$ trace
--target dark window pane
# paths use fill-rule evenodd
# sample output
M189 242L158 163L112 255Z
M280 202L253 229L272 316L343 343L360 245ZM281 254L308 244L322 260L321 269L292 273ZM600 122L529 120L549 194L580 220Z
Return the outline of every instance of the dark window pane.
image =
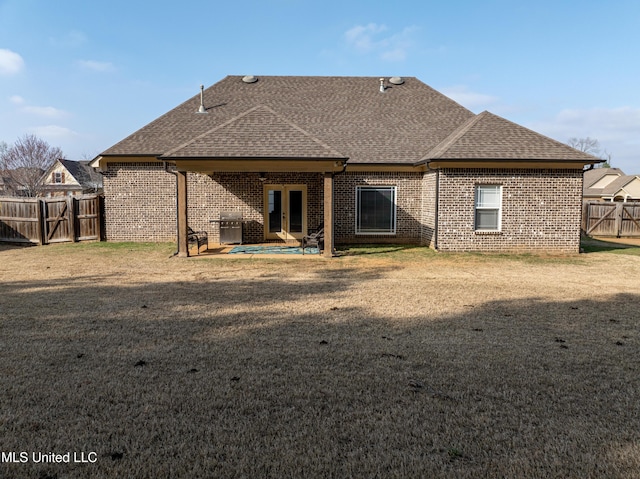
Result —
M302 233L303 229L303 204L302 191L289 191L289 233Z
M492 209L476 209L476 229L481 230L498 230L498 210Z
M282 229L282 192L278 190L268 190L268 203L269 225L269 233L279 233Z
M363 188L359 190L359 209L358 214L359 230L365 232L380 232L384 233L393 232L395 209L393 200L394 194L393 189L387 188L381 189Z

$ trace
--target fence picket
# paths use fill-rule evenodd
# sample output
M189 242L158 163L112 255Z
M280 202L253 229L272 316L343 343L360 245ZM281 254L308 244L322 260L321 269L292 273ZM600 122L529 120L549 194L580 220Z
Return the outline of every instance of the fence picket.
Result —
M640 237L640 203L598 202L587 202L584 209L583 229L588 235L608 237Z
M88 195L79 197L55 198L0 198L0 242L43 244L62 242L93 240L101 240L102 204L100 195Z

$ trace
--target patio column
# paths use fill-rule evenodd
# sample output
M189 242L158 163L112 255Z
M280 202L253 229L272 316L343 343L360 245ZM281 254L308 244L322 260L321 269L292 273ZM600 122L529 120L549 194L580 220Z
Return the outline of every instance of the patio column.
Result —
M188 233L187 210L187 171L176 171L177 191L176 203L177 211L177 232L178 254L179 257L189 257L188 244Z
M334 181L332 172L325 172L324 175L324 248L323 255L326 257L333 257L334 253L334 243L333 239L334 221L333 194Z

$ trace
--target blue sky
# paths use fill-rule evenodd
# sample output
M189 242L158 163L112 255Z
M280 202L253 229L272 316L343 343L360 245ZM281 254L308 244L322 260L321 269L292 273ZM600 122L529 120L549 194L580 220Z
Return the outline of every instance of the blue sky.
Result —
M253 0L227 1L195 0L146 2L133 0L0 0L0 140L10 144L26 133L32 133L63 149L68 159L89 159L199 92L199 84L209 86L228 75L414 76L477 113L487 110L563 142L572 137L598 139L603 150L611 155L612 164L630 174L640 174L640 3L636 0L581 1L543 0L532 2L487 0L463 1Z

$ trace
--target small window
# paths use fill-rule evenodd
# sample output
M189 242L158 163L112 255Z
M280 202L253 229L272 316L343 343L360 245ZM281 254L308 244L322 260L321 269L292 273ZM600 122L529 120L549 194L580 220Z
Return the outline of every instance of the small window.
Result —
M61 172L54 172L52 176L52 182L55 183L63 183L63 173Z
M500 231L501 227L501 186L497 185L478 185L476 188L475 203L475 231Z
M356 234L396 234L396 186L356 186Z

